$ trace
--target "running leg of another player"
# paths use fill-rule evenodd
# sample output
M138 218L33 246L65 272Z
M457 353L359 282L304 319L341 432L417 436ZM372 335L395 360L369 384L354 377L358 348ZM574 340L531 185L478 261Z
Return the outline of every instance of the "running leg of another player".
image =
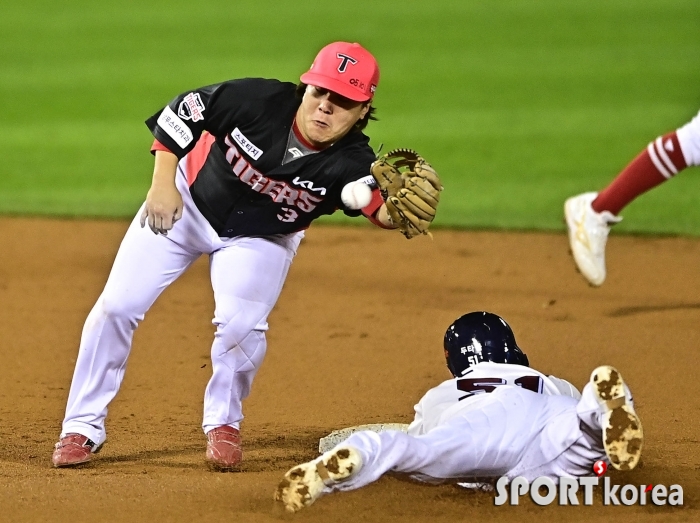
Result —
M588 192L566 199L564 210L568 231L571 251L578 269L587 281L594 286L601 286L606 277L605 248L611 225L620 222L622 218L618 216L622 209L643 193L670 179L687 167L700 165L700 112L696 117L676 131L660 136L653 141L601 192Z

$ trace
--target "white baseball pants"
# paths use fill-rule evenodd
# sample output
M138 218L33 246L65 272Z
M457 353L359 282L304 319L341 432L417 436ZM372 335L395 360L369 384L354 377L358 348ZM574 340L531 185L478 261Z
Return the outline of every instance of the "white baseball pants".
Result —
M243 417L241 403L249 394L252 381L265 355L267 318L277 300L304 232L266 237L220 238L198 210L191 199L184 172L178 166L177 185L184 202L183 216L166 236L156 235L147 227L141 228L139 220L143 207L133 220L122 242L103 292L88 316L84 326L61 434L80 433L100 445L106 440L105 423L109 404L119 390L130 351L134 330L162 291L175 280L202 254L209 254L211 280L215 302L214 322L216 330L211 352L213 373L205 392L203 426L204 432L225 424L238 427Z
M367 485L389 472L407 475L414 479L429 483L466 481L507 476L511 479L521 475L531 481L540 476L549 476L556 482L560 476L591 476L594 461L606 458L602 444L601 409L591 387L587 384L579 401L571 397L542 395L517 387L500 387L488 394L474 408L466 409L424 435L414 436L398 431L375 432L363 431L352 434L342 445L352 446L359 450L364 465L358 473L347 480L326 488L326 492L352 490Z
M688 166L695 166L700 165L700 111L692 120L676 130L676 135L680 145L685 161Z

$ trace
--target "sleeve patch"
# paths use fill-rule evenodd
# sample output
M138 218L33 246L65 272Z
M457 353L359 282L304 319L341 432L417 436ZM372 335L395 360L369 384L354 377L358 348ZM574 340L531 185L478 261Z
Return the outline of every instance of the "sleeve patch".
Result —
M377 184L375 178L370 174L356 181L369 185L372 188L376 188Z
M188 93L178 106L178 116L184 120L191 120L195 122L205 119L202 113L206 110L204 104L202 101L199 93Z
M157 123L182 149L186 149L188 145L192 142L193 136L192 132L186 124L171 110L169 106L166 106L163 110L158 118Z

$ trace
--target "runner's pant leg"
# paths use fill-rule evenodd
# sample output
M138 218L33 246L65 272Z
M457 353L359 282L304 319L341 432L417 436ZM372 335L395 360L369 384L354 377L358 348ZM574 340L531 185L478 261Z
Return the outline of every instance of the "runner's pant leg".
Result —
M388 472L408 474L415 479L432 483L462 480L477 477L497 477L504 474L515 465L539 429L538 424L546 404L546 397L523 389L505 387L487 395L471 408L462 411L426 434L415 437L395 430L378 433L364 431L353 434L342 444L357 448L363 459L363 466L358 474L335 486L332 490L351 490L369 484Z

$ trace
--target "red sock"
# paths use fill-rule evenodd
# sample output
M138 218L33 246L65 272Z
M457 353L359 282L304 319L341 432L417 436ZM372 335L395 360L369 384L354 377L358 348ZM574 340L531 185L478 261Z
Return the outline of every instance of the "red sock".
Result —
M592 207L596 212L609 211L616 215L630 202L643 193L669 179L679 172L687 167L675 131L658 138L652 142L602 191L592 203Z

